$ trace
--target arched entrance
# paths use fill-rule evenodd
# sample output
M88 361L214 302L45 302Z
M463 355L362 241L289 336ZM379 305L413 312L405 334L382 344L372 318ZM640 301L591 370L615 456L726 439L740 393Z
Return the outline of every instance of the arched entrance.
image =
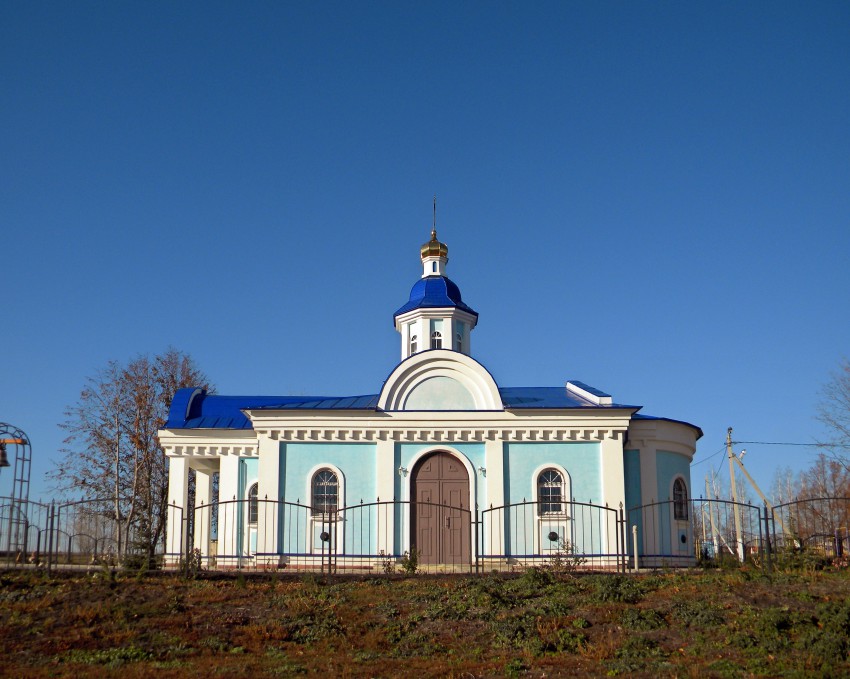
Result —
M470 490L468 473L462 462L447 452L440 451L426 456L417 463L412 472L411 496L416 502L411 514L411 526L412 546L418 550L420 564L470 564L471 514L469 504Z

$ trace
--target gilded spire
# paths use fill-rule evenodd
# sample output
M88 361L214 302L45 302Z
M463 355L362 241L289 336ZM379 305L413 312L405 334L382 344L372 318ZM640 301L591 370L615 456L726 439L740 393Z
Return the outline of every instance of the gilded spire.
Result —
M436 229L436 193L433 198L433 220L431 234L431 240L437 240Z
M430 241L422 245L421 250L421 258L423 261L428 257L436 257L448 259L448 250L447 245L441 242L437 239L436 226L436 194L433 201L433 220Z

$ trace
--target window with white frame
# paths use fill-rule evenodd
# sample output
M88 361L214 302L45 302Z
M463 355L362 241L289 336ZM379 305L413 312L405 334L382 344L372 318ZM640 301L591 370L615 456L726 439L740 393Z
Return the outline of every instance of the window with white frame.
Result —
M538 514L542 516L547 515L562 514L566 511L564 505L565 499L565 488L564 479L562 473L555 469L550 468L544 470L538 475L537 486Z
M258 521L258 484L254 483L250 488L248 492L248 524L256 524Z
M689 515L688 508L688 497L686 484L682 478L678 478L674 481L673 488L673 494L674 516L674 520L687 520Z
M442 348L442 334L438 331L434 331L431 335L431 349L438 349Z
M410 336L410 355L417 353L418 338L416 334Z
M311 485L312 493L312 500L311 504L313 517L321 515L325 518L333 518L338 508L339 494L339 481L335 472L330 469L325 468L319 470L314 474Z

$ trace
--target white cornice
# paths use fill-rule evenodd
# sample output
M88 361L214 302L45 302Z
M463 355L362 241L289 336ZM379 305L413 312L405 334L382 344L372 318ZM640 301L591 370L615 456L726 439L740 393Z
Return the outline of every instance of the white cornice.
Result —
M200 429L196 430L161 430L158 435L160 443L167 456L186 456L217 457L229 455L234 455L242 457L253 457L258 455L258 440L256 432L252 430L235 430Z
M417 308L400 315L395 318L395 329L400 332L403 325L414 320L422 318L431 319L444 319L448 318L455 319L469 324L471 330L477 323L477 318L476 316L456 307L427 307L425 308Z
M344 441L351 443L372 443L378 441L389 441L405 443L450 443L496 441L531 442L590 442L606 440L623 440L626 430L622 423L617 427L601 428L553 427L483 427L479 425L470 427L398 427L374 429L370 428L337 428L291 427L258 431L258 435L285 442L301 441L312 442Z

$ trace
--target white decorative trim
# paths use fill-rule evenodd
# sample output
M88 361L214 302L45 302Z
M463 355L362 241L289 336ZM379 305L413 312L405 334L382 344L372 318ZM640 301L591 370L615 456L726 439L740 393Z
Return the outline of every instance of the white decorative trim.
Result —
M345 507L345 475L336 465L326 462L315 465L308 471L306 480L307 488L305 496L307 505L311 508L310 516L312 516L312 507L313 503L312 492L312 479L317 472L323 469L328 469L335 473L339 482L337 504L338 508Z
M572 543L574 539L572 532L572 517L567 510L572 500L572 479L565 467L557 463L550 462L539 465L533 472L531 479L532 487L531 496L534 503L534 518L535 528L533 537L535 553L544 553L547 546L550 551L557 551L561 546L556 543L550 543L544 539L543 532L544 526L550 529L554 527L560 528L564 539ZM546 514L542 515L539 513L538 480L541 473L549 468L561 473L564 483L564 492L562 498L562 503L565 507L564 512L560 514Z
M531 480L532 484L532 490L531 495L536 507L538 499L538 479L541 473L547 469L553 469L559 472L563 475L565 487L565 495L563 499L563 503L568 505L572 498L572 481L571 476L567 470L561 464L549 462L540 465L533 471ZM535 516L539 517L537 509L535 509Z
M376 428L361 425L357 427L300 427L258 430L258 434L271 440L283 442L316 442L337 441L353 443L373 443L379 441L414 442L440 444L451 443L497 441L554 442L622 440L626 429L609 427L601 428L566 428L556 426L484 427L469 427L459 423L446 422L441 426L435 422L428 425L406 426L400 421L397 426ZM233 440L196 439L190 436L172 436L163 446L167 457L195 457L214 459L230 456L245 457L259 457L259 445L256 439L237 442Z
M468 474L470 490L469 505L468 509L473 512L476 504L477 492L477 476L475 468L465 454L455 448L448 446L434 446L434 447L424 450L418 452L410 459L408 468L410 472L404 479L402 485L406 493L406 497L410 500L414 500L411 495L410 491L413 478L413 472L417 464L425 457L431 454L441 452L445 452L458 459L464 466Z
M345 476L341 469L333 464L325 462L315 465L308 471L306 481L307 487L305 504L310 508L307 512L307 523L306 527L309 546L315 554L322 551L322 543L314 543L315 535L315 524L326 524L329 530L337 532L334 538L342 553L344 553L344 526L345 520L344 516L333 521L320 518L315 518L312 509L313 505L312 482L313 478L318 471L325 469L332 471L337 477L338 485L337 508L340 509L346 507L345 500Z
M600 396L592 393L574 383L568 381L566 384L567 391L578 396L583 399L599 406L609 406L613 403L611 395Z
M483 366L469 356L446 349L437 349L419 353L401 362L391 374L384 385L379 398L378 407L386 411L399 411L404 409L404 404L413 389L427 379L436 376L443 376L453 378L463 385L471 394L475 405L475 410L502 411L503 405L495 381Z

